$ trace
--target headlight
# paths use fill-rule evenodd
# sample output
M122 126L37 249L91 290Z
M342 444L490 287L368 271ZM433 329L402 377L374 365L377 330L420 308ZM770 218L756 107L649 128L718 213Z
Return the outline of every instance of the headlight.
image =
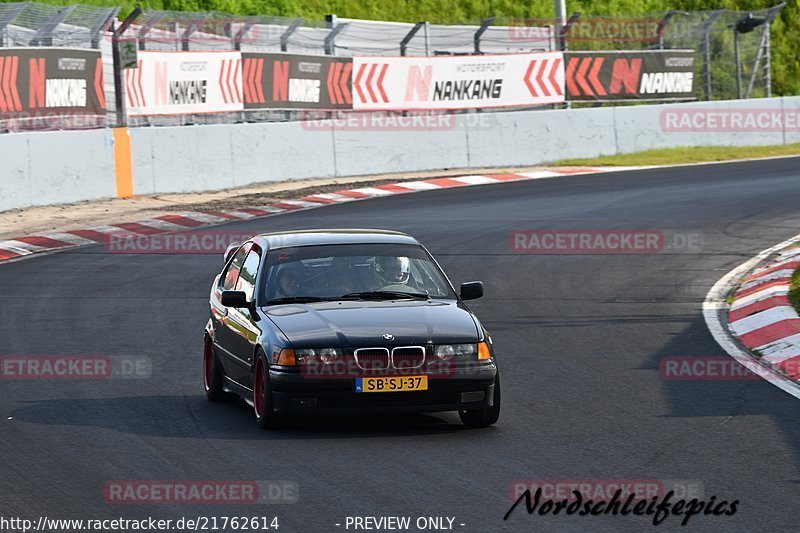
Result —
M440 345L435 347L435 354L440 360L447 361L454 359L475 359L478 352L477 344L454 344L450 345Z
M341 349L335 348L318 348L314 349L295 349L295 357L298 364L320 363L325 364L331 364L343 355Z

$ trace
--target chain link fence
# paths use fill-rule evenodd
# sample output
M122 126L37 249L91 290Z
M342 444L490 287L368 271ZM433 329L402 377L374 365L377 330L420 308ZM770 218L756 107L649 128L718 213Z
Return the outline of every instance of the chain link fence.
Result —
M346 57L361 56L427 56L518 53L559 50L620 50L691 49L697 53L698 98L708 100L763 97L771 94L769 26L785 4L748 13L726 10L688 12L672 11L625 17L598 17L575 14L566 21L547 19L515 19L494 17L461 25L438 25L426 23L400 23L340 18L332 15L321 21L269 16L235 16L218 12L139 11L135 17L128 17L125 30L117 35L118 39L133 42L138 50L167 51L210 51L275 52ZM114 125L116 102L113 66L112 31L120 29L119 9L77 5L63 7L24 2L0 5L0 47L74 47L100 50L102 54L106 109L111 112L96 125ZM129 117L130 126L201 124L298 120L303 114L297 111L254 110L225 113ZM46 129L75 128L75 120L51 121ZM14 129L5 121L0 121L0 130ZM476 113L482 110L468 110L461 113Z

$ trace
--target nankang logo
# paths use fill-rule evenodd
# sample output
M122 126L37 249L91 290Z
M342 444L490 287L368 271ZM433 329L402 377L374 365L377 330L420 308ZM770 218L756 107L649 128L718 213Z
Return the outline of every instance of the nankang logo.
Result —
M87 99L86 79L47 79L45 83L46 97L45 104L47 108L66 107L85 107Z
M207 80L183 80L179 81L169 81L169 105L203 104L206 103L207 91L206 93Z
M693 93L693 72L658 72L654 73L643 73L640 85L640 93L645 94L684 93Z
M435 82L434 88L433 101L439 101L465 100L478 99L497 99L501 97L503 79L476 79L474 80L466 80Z

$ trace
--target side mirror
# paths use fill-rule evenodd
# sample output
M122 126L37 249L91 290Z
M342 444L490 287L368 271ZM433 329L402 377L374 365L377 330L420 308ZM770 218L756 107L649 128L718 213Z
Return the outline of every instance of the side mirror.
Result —
M224 263L227 264L233 254L238 250L241 245L241 243L232 243L228 245L224 254Z
M460 296L462 300L468 300L480 298L484 295L484 287L482 281L472 281L470 282L466 282L461 284L460 289Z
M249 306L245 292L239 291L226 290L221 293L221 302L223 306L235 308L245 308Z

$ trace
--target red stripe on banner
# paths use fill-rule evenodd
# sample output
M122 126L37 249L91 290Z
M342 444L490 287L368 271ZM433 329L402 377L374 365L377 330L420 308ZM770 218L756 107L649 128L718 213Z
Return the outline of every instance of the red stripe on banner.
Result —
M567 88L570 94L574 96L580 96L580 91L575 83L574 77L576 68L580 60L581 59L577 57L573 57L568 61L567 66L565 77Z
M332 100L334 104L339 104L343 103L343 98L339 89L339 79L343 67L343 63L336 62L332 64L333 80L332 87L333 91Z
M222 95L224 103L229 103L227 94L225 88L224 83L225 71L227 60L222 60L218 82Z
M534 97L538 97L538 93L533 85L531 81L531 77L533 73L534 68L538 62L537 60L531 60L524 76L524 81L529 91Z
M241 67L241 59L236 59L234 70L233 81L234 93L237 103L242 103L242 99L241 90L238 83L239 75Z
M542 65L536 77L536 81L538 86L542 91L544 96L550 96L551 94L547 88L546 84L544 82L544 75L547 68L551 63L549 60L541 60Z
M352 104L352 97L348 81L351 75L353 66L352 61L345 64L342 74L340 78L340 87L344 100L343 104Z
M553 65L549 78L548 78L557 95L561 96L564 94L562 84L558 83L557 76L558 73L562 67L563 59L559 57L554 60Z
M23 111L18 92L17 83L17 77L19 58L18 56L12 56L11 59L12 64L9 83L10 93L8 97L9 101L9 107L13 107L17 111Z
M16 238L14 240L51 249L72 246L72 244L42 236L28 236Z
M754 348L777 341L783 338L800 333L800 319L786 319L739 336L740 341L750 348Z
M251 103L253 102L250 90L250 73L252 61L250 58L245 58L243 66L243 83L244 97L245 103Z
M383 64L381 72L377 81L377 85L384 103L388 103L389 101L388 97L384 89L384 80L389 64Z
M373 63L371 67L366 82L367 89L373 103L377 103L378 99L373 90L372 86L374 75L378 65L377 63Z
M143 108L147 106L142 85L142 78L143 60L139 59L139 67L137 70L137 77L138 95L140 100L140 104Z
M354 84L357 92L362 103L367 103L367 100L362 90L361 84L364 71L367 65L365 64L361 64Z
M734 294L734 301L742 297L773 287L781 285L786 285L786 280L771 280L771 281L764 283L759 284L744 290L738 291Z
M182 216L178 215L163 215L156 218L184 226L189 227L195 227L204 225L206 223L199 221Z
M601 68L605 60L602 56L594 59L593 65L590 72L588 78L590 83L597 95L601 96L605 96L607 94L603 86L598 77Z
M593 96L594 94L585 77L588 69L591 65L592 61L592 58L584 58L581 62L576 75L576 80L578 84L585 94L589 96Z
M744 281L745 282L751 281L763 276L782 270L795 270L800 268L800 261L791 261L791 262L781 265L770 267L762 271L753 274L745 278ZM787 279L792 278L789 275Z
M333 90L333 79L337 64L333 62L330 66L327 77L326 84L329 96L332 104L338 104L335 94Z
M0 56L0 112L8 112L8 107L5 99L3 90L4 74L4 69L5 57Z
M102 110L105 110L106 106L106 103L104 90L103 77L102 58L97 58L96 63L95 73L94 80L94 88L95 88L99 104Z
M263 71L264 59L260 57L257 61L257 67L255 77L255 85L259 103L265 103L265 99L263 91L262 76Z
M790 305L789 301L787 296L775 296L773 297L767 298L729 312L729 322L734 322L758 312L760 312L773 307Z
M131 232L140 234L145 235L150 235L164 233L168 230L155 228L137 223L118 223L120 224L115 224L115 226L126 230Z

